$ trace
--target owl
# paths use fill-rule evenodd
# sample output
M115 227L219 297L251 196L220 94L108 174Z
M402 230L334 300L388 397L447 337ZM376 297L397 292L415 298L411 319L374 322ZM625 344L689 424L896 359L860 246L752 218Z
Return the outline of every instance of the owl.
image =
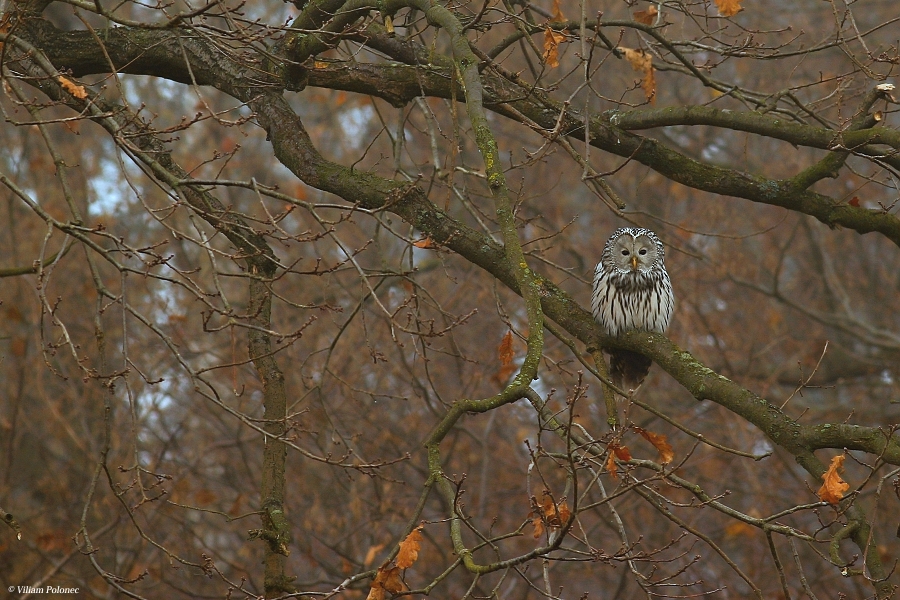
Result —
M664 265L664 246L654 232L643 228L619 228L608 240L594 274L591 308L596 320L610 336L617 336L624 332L634 330L664 333L668 326L674 309L674 298L671 281ZM625 350L612 350L610 358L610 378L621 389L624 383L627 389L636 389L648 374L652 361L640 354Z

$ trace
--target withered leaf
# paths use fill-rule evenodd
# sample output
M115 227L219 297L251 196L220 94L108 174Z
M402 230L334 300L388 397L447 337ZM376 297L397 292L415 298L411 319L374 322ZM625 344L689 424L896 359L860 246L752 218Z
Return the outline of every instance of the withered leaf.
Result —
M855 207L859 207L860 205L860 199L856 196L855 196L847 203L851 206Z
M364 566L367 567L373 563L378 553L384 548L385 544L381 543L382 544L371 545L364 559Z
M658 14L658 9L654 6L650 6L647 10L643 10L634 12L633 15L634 18L637 22L648 25L652 25L656 19Z
M615 462L616 458L623 461L631 460L631 454L627 447L619 445L615 443L610 443L609 446L610 453L607 460L607 470L614 479L617 479L617 466Z
M634 70L642 74L641 86L646 98L651 104L655 103L656 92L655 71L652 62L652 56L643 50L620 47L619 49L631 65Z
M510 364L514 356L513 347L513 339L512 332L508 331L503 337L499 346L498 347L498 355L502 366L506 366Z
M550 20L552 22L562 22L566 20L566 19L561 10L560 4L560 0L554 0L553 7L553 14Z
M845 458L844 454L833 457L827 471L821 476L824 482L818 491L818 495L821 500L833 504L838 504L843 497L845 492L850 488L849 484L843 481L838 472L842 469Z
M416 528L399 544L400 549L396 559L397 566L401 569L406 569L413 565L417 559L421 545L422 537L421 533L423 526L421 525Z
M532 512L530 514L532 523L534 530L533 536L535 539L539 538L543 535L544 529L543 520L540 515L536 515Z
M732 523L725 528L725 534L729 537L745 537L750 535L756 530L752 526L742 521L737 521Z
M665 435L654 433L634 425L633 430L638 433L653 445L659 453L661 464L669 464L674 458L674 452Z
M425 238L418 240L413 243L413 246L424 249L428 249L437 247L437 244L429 237L425 237Z
M83 99L87 97L87 93L84 87L76 84L70 80L62 76L58 76L57 80L62 87L69 93L76 98Z
M385 592L396 594L404 590L404 585L400 577L400 568L396 566L390 567L383 566L378 569L375 577L371 584L370 592L367 596L367 600L384 600L385 596Z
M629 450L626 446L620 446L616 444L611 444L610 448L614 453L616 457L620 460L625 461L631 460L632 457Z
M714 0L720 14L726 17L730 17L743 10L740 5L743 0Z
M566 39L564 34L555 31L548 26L545 30L543 50L543 60L549 67L554 68L559 67L559 54L558 50L559 44Z
M544 490L540 507L543 514L543 518L550 527L557 528L561 527L567 522L571 515L571 512L567 505L565 498L556 503L548 490Z

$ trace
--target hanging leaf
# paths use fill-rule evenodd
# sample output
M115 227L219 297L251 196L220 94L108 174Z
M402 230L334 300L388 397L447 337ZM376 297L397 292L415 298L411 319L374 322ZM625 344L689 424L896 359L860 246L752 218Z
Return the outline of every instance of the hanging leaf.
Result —
M842 470L844 461L846 457L842 454L832 458L829 468L822 476L824 482L818 491L818 495L821 500L834 505L838 504L843 499L845 492L849 489L850 485L841 479L839 472Z
M552 22L562 22L567 21L561 10L560 4L560 0L554 0L553 7L553 14L550 20Z
M84 87L76 84L70 80L62 76L58 76L57 80L64 89L77 99L83 99L87 97L87 93Z
M437 244L429 237L425 237L425 238L418 240L413 243L413 246L424 249L429 249L437 247Z
M564 498L558 503L554 501L549 491L544 489L541 505L544 519L550 527L559 528L569 520L571 513Z
M400 569L405 569L410 567L416 562L420 548L422 539L421 533L423 526L421 525L416 528L399 544L400 549L395 562Z
M606 466L608 472L609 472L613 479L618 479L617 472L617 466L615 462L615 454L611 452L608 456Z
M543 50L544 50L543 57L544 62L551 68L555 68L559 66L559 59L558 50L559 44L566 39L564 34L556 32L548 26L545 30Z
M382 544L371 545L364 559L364 567L367 567L373 563L378 553L384 548L385 544L381 543Z
M502 366L510 365L514 356L513 347L513 339L512 332L508 331L504 336L498 348L498 354Z
M661 464L669 464L674 458L674 452L665 435L654 433L634 425L633 430L639 434L652 444L658 450L660 457Z
M543 534L544 530L544 526L542 517L538 514L533 513L529 513L534 529L533 537L536 539L540 538Z
M376 576L372 582L370 591L366 600L384 600L387 592L393 595L403 591L404 585L400 577L400 568L396 566L392 567L381 567L376 571Z
M635 71L641 73L642 77L641 86L645 94L646 99L652 104L655 103L656 92L655 73L651 55L643 50L620 47L619 49L624 55Z
M607 470L614 479L618 479L617 472L617 467L615 459L626 461L631 460L631 454L627 447L619 445L615 443L610 443L608 447L610 452L606 463Z
M638 22L647 25L652 25L656 19L658 14L658 9L654 6L650 6L647 10L637 11L633 13L633 18Z
M729 17L733 16L742 10L743 10L740 4L742 0L714 0L720 14L725 17Z

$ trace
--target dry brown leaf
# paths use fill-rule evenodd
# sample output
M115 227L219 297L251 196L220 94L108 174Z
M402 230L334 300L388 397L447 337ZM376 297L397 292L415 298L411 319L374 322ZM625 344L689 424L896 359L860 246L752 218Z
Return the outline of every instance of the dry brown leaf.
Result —
M558 50L559 44L566 39L564 34L556 32L548 26L545 30L543 50L543 60L549 67L554 68L559 67L559 55Z
M510 376L516 372L519 368L514 364L510 364L501 367L491 376L491 380L499 386L504 386L509 380Z
M750 536L755 530L755 528L748 524L742 521L738 521L728 525L725 529L726 536L731 537Z
M76 98L83 99L87 97L87 93L84 87L76 84L70 80L62 76L58 76L57 80L64 89Z
M384 600L386 591L392 594L396 594L404 590L404 585L400 577L400 568L396 566L390 568L383 566L378 569L375 577L371 584L371 588L366 600Z
M652 25L656 19L658 14L658 9L654 6L650 6L647 10L637 11L633 13L633 17L637 22L648 25Z
M533 537L536 539L540 538L543 534L544 530L544 526L543 521L540 515L536 515L532 512L530 514L532 522L534 529Z
M608 457L606 466L608 471L613 478L617 480L617 466L615 462L616 458L623 461L631 460L630 452L627 447L612 443L609 446L610 453Z
M498 348L498 354L502 366L510 365L514 356L513 347L513 339L512 332L508 331L504 336Z
M215 493L208 489L204 488L195 492L195 501L198 505L203 506L209 505L216 501L218 497Z
M642 79L641 86L645 94L646 99L652 104L655 103L656 92L655 73L651 55L643 50L620 47L619 50L623 52L626 58L634 70L642 74Z
M399 568L404 569L408 568L414 564L418 557L422 539L421 533L423 526L421 525L416 528L399 544L400 549L396 559L396 563Z
M374 582L365 600L385 600L385 590L381 586L375 587Z
M539 504L538 511L531 511L529 514L534 530L533 537L536 539L543 535L545 528L545 524L551 528L558 529L562 527L571 517L571 511L568 507L566 501L563 499L558 503L553 500L552 496L548 490L544 490L541 502Z
M720 14L721 16L730 17L743 10L740 5L743 0L714 0Z
M843 463L845 459L845 455L838 455L832 458L831 463L827 471L822 476L824 483L818 491L818 495L821 500L833 504L838 504L843 497L845 492L850 488L849 484L843 481L839 474L843 467Z
M608 472L609 472L613 479L618 479L617 470L617 466L615 462L615 453L610 453L608 457L606 467Z
M540 508L543 514L543 518L550 527L557 528L561 527L567 522L571 515L571 512L564 498L560 502L556 503L548 490L544 490Z
M396 594L404 590L404 585L400 576L400 567L392 567L384 571L385 575L382 584L385 590L393 594Z
M378 553L384 548L385 544L381 543L382 544L371 545L364 559L364 567L367 567L373 563Z
M631 460L632 457L629 450L626 446L620 446L616 444L612 444L610 448L614 453L616 457L620 460L625 461Z
M561 10L560 4L560 0L554 0L553 9L553 14L550 20L552 22L562 22L566 20L566 19Z
M434 248L438 246L430 237L426 237L413 243L413 246L420 248L427 249Z
M571 512L567 505L566 501L564 500L559 503L558 510L558 516L559 526L561 527L567 523L571 517Z
M654 433L635 426L633 429L653 445L659 453L660 457L660 462L663 464L669 464L674 458L674 452L665 435Z

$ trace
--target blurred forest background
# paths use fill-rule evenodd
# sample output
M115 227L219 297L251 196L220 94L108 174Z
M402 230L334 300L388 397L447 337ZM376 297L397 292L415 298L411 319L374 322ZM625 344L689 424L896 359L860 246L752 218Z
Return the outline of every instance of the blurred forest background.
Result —
M895 83L900 63L900 21L895 0L725 0L705 1L477 0L465 2L335 0L174 2L4 0L0 166L0 514L0 586L78 586L78 598L419 598L888 598L900 581L900 438L900 148ZM612 230L629 223L653 229L663 239L678 306L667 335L603 339L588 313L592 271ZM617 344L651 355L657 363L634 397L618 400L618 425L611 427L597 348Z

